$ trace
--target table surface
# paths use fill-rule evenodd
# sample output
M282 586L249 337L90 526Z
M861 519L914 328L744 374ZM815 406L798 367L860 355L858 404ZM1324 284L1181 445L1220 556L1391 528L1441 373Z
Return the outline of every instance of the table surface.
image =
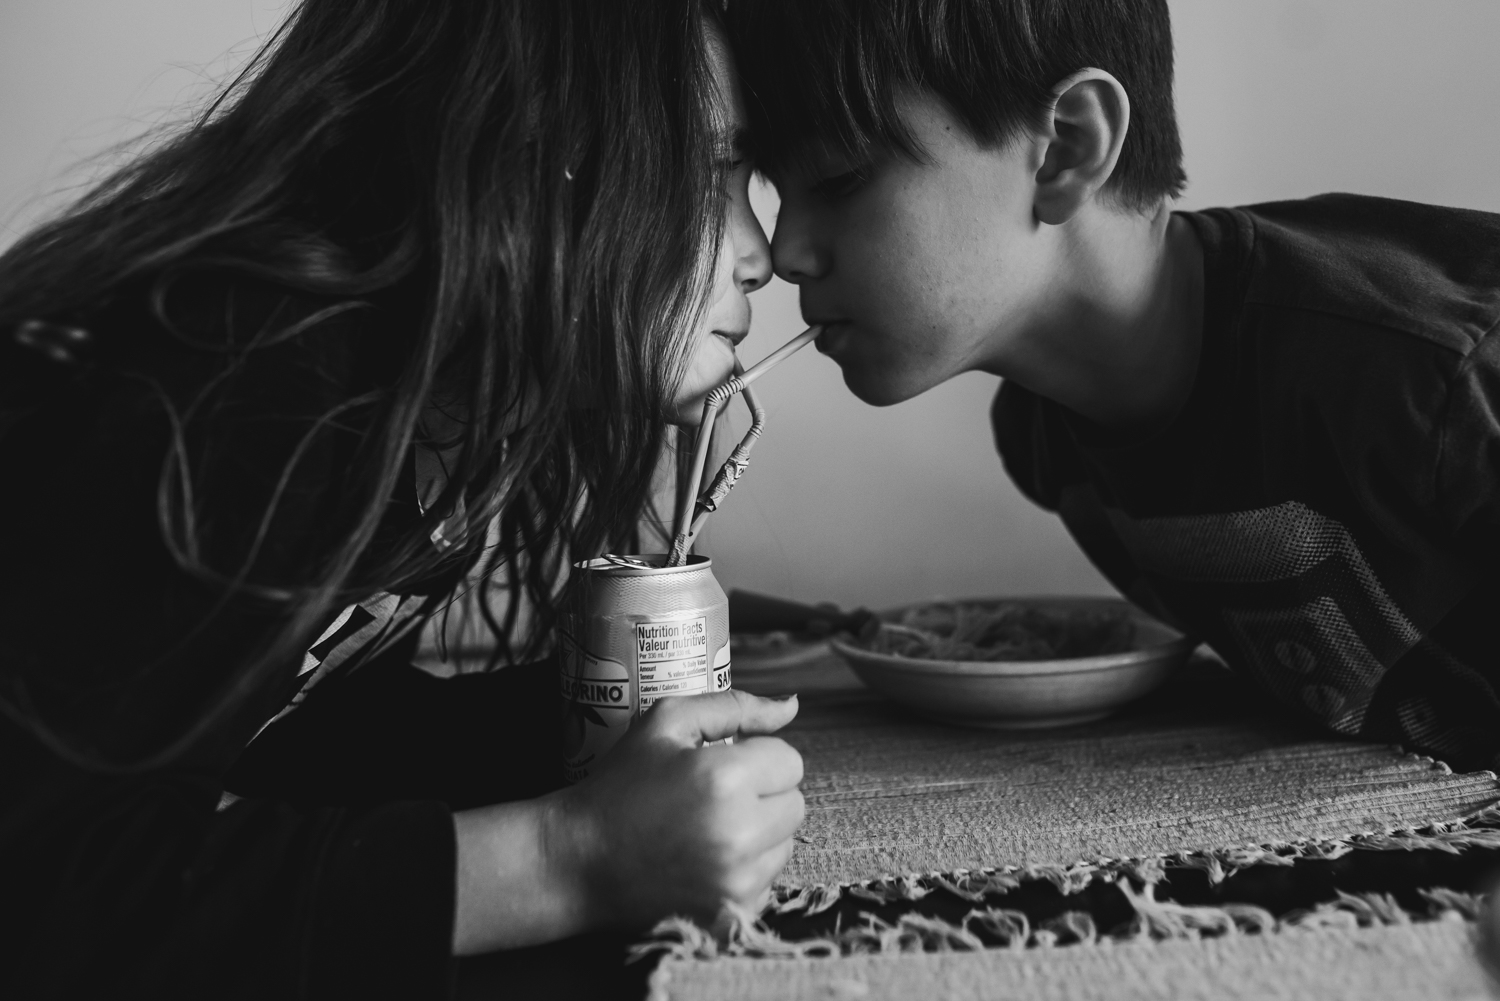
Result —
M1422 828L1472 815L1500 799L1500 785L1490 773L1458 774L1393 746L1342 739L1295 719L1246 690L1232 673L1208 659L1188 663L1160 690L1105 720L1055 729L996 730L950 726L927 721L866 691L841 660L812 651L798 660L736 666L736 685L760 693L800 692L801 712L783 734L804 756L808 813L782 884L849 883L883 876L1010 866L1066 867L1109 859L1148 858L1187 852L1224 852L1297 842L1333 845L1364 834Z
M1208 715L1203 725L1276 717L1274 708L1237 688L1224 669L1199 659L1162 694L1131 707L1114 720L1059 733L1013 737L928 725L883 702L825 647L803 646L768 656L735 655L735 687L760 695L800 694L802 711L785 735L808 759L809 820L797 846L806 857L818 854L809 844L820 836L830 843L821 871L854 878L878 876L858 869L884 858L879 852L860 854L859 837L889 838L887 832L967 801L980 811L994 809L995 797L970 778L940 785L921 802L899 789L861 789L850 778L851 760L888 773L874 776L876 787L938 762L951 769L980 753L1011 776L1030 768L1036 784L1067 783L1065 758L1091 739L1107 750L1122 735L1137 734L1188 712ZM1352 824L1366 811L1373 826L1415 809L1426 820L1451 820L1500 798L1493 775L1452 776L1425 763L1412 763L1392 750L1354 745L1281 722L1272 723L1277 754L1287 747L1332 748L1327 759L1294 755L1309 774L1340 767L1338 786L1366 799L1353 802ZM596 936L510 954L463 961L459 969L459 997L642 997L648 968L620 964L626 942L622 937ZM1268 882L1258 873L1235 884L1239 890L1297 899L1330 893L1335 884L1356 886L1369 870L1342 860L1322 866L1276 867ZM1476 881L1473 863L1460 873L1452 853L1362 852L1360 856L1392 856L1375 861L1387 880ZM876 809L897 809L898 825L837 826L850 817L849 803L868 807L871 795L887 798ZM966 844L965 825L981 825L982 813L950 815L952 844ZM1104 802L1075 800L1071 808L1084 821ZM1257 750L1249 746L1219 755L1223 760L1242 763ZM1293 812L1279 819L1288 830L1312 821ZM1210 892L1191 880L1181 880L1184 892ZM1077 824L1063 812L1053 819L1059 829ZM835 766L844 770L832 780L825 772ZM930 776L918 775L915 785L930 784ZM917 748L920 753L892 750L900 745ZM1181 832L1169 828L1162 836L1181 837ZM1423 855L1444 855L1428 865ZM983 852L995 849L992 843L979 842ZM903 795L909 810L899 813ZM1120 772L1128 786L1129 768Z

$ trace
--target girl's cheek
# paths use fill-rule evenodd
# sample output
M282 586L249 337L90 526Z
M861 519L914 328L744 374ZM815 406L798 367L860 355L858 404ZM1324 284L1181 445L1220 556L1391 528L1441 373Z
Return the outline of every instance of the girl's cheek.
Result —
M720 245L716 261L713 300L716 304L735 290L734 272L735 268L735 251L732 225L726 225L724 235Z

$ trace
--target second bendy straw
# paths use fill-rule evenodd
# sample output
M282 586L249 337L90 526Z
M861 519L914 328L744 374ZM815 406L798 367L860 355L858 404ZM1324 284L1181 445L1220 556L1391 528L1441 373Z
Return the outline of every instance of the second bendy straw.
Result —
M693 465L686 492L678 500L675 513L673 545L667 562L667 566L681 566L686 559L688 551L707 518L733 488L748 466L749 453L764 428L765 414L750 386L758 378L817 337L824 329L816 324L795 337L743 373L736 360L736 374L708 394L694 444ZM702 481L713 424L719 412L733 395L742 391L753 418L750 428L722 466L707 490L702 490Z

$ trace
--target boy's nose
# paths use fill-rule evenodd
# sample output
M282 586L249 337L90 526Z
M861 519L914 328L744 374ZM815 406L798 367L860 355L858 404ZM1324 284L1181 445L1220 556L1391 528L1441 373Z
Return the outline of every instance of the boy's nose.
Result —
M823 277L828 272L829 264L828 254L816 245L799 213L787 211L787 207L783 203L782 211L778 216L771 244L771 252L776 275L789 283L796 284Z

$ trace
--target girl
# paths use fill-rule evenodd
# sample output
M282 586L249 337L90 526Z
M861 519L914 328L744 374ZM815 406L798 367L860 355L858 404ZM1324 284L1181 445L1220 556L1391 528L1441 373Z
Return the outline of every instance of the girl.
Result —
M0 258L0 465L7 471L0 548L7 585L0 611L0 844L10 996L181 996L444 995L452 955L546 942L600 927L639 927L671 912L710 917L724 898L753 904L785 862L802 811L800 758L770 733L792 718L796 706L730 693L664 701L618 746L595 779L556 792L555 676L516 666L421 708L469 771L462 788L443 784L441 759L341 789L319 756L256 751L329 718L366 677L404 677L417 626L476 568L504 572L512 609L496 626L502 655L517 663L542 653L568 563L628 545L669 427L729 373L749 316L745 295L769 278L768 247L747 203L748 170L735 153L740 109L714 11L693 0L305 0L249 69L193 127L139 159ZM393 733L398 758L420 758L429 739ZM700 747L732 733L748 736L732 746Z

